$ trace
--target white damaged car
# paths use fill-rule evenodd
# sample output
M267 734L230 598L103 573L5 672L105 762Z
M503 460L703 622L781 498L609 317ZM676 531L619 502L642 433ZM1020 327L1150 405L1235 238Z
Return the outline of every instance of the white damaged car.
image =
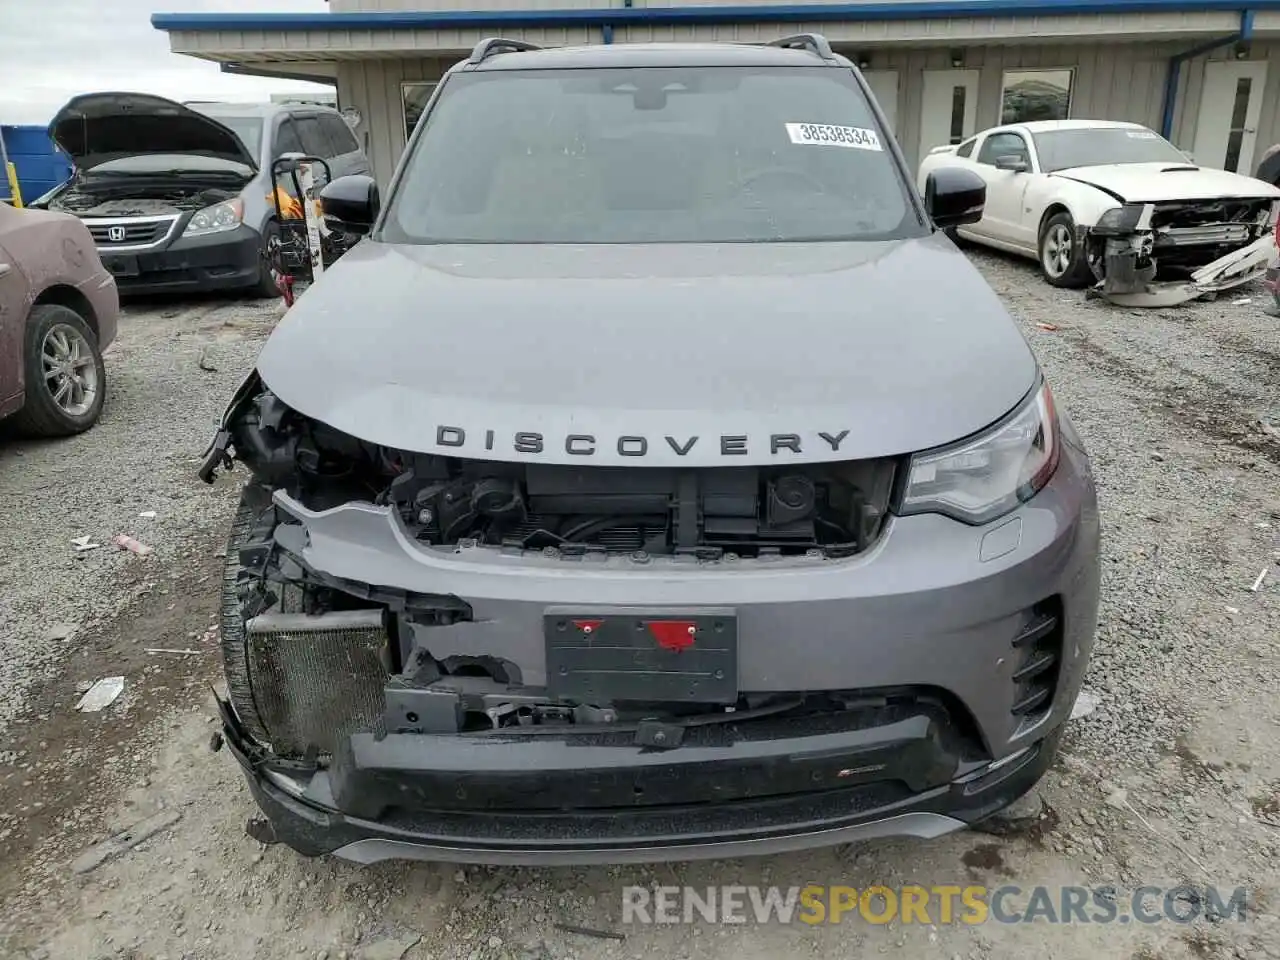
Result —
M956 145L935 147L923 160L917 178L921 185L940 168L963 167L979 174L988 186L983 218L955 231L963 239L1037 258L1046 281L1055 286L1073 288L1093 287L1111 302L1129 306L1167 306L1229 289L1262 276L1275 250L1271 237L1280 207L1280 189L1256 178L1202 167L1151 129L1134 123L1088 120L1026 122L991 128Z

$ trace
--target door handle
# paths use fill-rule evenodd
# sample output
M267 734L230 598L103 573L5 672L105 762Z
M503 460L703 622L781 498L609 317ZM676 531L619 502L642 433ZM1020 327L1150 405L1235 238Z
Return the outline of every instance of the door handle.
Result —
M10 273L12 269L11 265L7 263L0 263L0 278L2 278Z

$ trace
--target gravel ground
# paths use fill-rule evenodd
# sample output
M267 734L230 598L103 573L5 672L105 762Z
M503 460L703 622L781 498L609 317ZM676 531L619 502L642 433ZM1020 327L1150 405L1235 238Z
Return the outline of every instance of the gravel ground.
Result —
M214 583L236 479L204 488L191 472L214 419L276 316L270 304L207 302L131 309L107 365L112 385L101 426L69 443L0 445L0 497L15 505L0 529L0 633L4 766L0 768L0 839L8 867L0 878L0 957L66 958L468 960L690 960L928 956L977 960L1035 955L1081 960L1260 960L1280 956L1280 538L1280 442L1259 424L1280 421L1280 324L1262 314L1260 293L1161 311L1127 311L1043 285L1030 264L972 250L973 258L1016 315L1094 458L1105 523L1104 605L1096 656L1086 683L1098 709L1072 725L1061 761L1042 784L1049 812L1030 832L998 837L969 833L929 843L892 842L767 859L652 867L526 870L391 864L363 870L342 863L305 861L279 847L263 848L243 833L254 808L227 753L210 753ZM621 886L628 884L810 884L1115 884L1122 902L1134 886L1186 883L1253 890L1248 921L1100 925L913 924L627 926L621 923ZM174 821L122 857L80 875L67 864L90 845L159 811ZM103 714L74 714L77 685L107 673L126 675L127 692ZM68 541L85 533L102 543L126 531L158 548L148 559L102 548L76 560ZM622 940L565 932L557 922L619 933ZM196 654L145 654L147 647L197 650ZM1249 589L1264 566L1271 572L1259 591Z

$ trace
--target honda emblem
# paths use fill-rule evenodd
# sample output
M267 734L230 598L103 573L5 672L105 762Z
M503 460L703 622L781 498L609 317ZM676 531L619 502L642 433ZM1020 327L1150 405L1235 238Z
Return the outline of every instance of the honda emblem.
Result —
M112 242L118 243L124 241L126 237L126 229L122 226L110 226L108 229L108 239Z

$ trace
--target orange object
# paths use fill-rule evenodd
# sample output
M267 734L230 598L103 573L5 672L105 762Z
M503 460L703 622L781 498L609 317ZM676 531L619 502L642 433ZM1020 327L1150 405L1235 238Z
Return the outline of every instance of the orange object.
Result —
M282 217L289 219L303 219L304 214L301 204L284 187L277 186L274 191L275 197L268 193L267 198L269 202L273 203L273 209L278 208Z

